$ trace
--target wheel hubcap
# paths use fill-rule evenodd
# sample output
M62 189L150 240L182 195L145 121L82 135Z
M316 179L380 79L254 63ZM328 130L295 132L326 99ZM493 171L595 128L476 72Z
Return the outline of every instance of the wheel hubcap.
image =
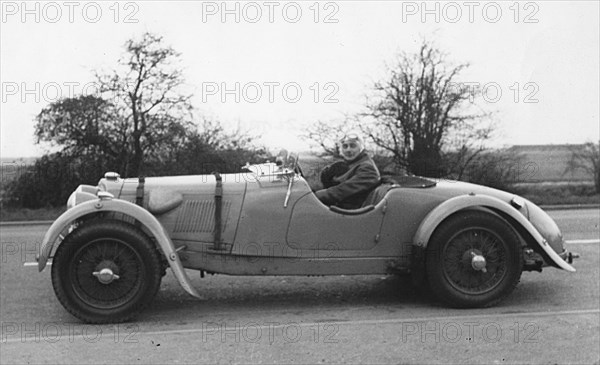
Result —
M472 255L471 264L472 268L477 271L483 271L481 272L485 273L487 272L486 265L486 261L484 256L476 254L475 252L471 251L471 257Z
M112 270L109 268L103 268L102 270L93 272L92 275L96 276L100 283L105 284L110 284L111 282L120 278L119 275L114 274Z

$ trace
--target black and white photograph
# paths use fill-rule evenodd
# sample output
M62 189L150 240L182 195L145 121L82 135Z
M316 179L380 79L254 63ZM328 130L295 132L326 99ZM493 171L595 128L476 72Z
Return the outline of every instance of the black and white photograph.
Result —
M356 0L328 1L0 1L0 364L600 364L600 1L378 1Z

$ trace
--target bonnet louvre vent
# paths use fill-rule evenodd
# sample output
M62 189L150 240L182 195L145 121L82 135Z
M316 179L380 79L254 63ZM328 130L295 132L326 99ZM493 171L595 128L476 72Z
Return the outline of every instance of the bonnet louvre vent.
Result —
M214 224L215 204L213 200L204 200L202 201L188 201L184 202L181 213L178 217L175 225L174 232L181 233L203 232L208 233L213 232L214 228ZM222 230L225 230L228 218L231 201L222 201Z

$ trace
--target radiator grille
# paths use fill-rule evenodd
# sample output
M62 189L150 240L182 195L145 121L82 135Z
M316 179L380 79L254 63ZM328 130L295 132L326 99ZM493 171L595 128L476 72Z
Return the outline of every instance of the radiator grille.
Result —
M209 233L214 231L214 224L215 205L214 200L192 201L194 200L184 202L181 214L178 216L175 227L174 232L181 233L187 233L204 232ZM229 210L231 203L230 201L222 201L222 230L225 230L229 214Z

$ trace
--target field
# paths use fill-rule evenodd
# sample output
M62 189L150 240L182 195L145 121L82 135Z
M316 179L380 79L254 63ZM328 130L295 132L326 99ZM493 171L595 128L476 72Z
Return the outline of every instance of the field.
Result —
M552 182L570 182L574 183L587 182L591 182L591 176L588 176L584 171L580 170L572 172L566 172L569 160L571 159L572 151L583 145L520 145L511 147L512 151L523 156L523 164L529 167L526 173L520 175L520 182L527 183Z
M527 173L519 175L519 183L514 185L514 192L527 198L535 203L542 205L579 204L600 204L600 195L595 193L592 177L581 170L566 172L574 149L581 148L581 145L523 145L511 147L512 151L523 156L522 164L528 166Z
M54 220L62 214L66 210L66 206L62 206L60 207L55 207L35 209L14 208L10 208L4 207L0 210L0 221L4 222L5 221L39 221Z
M539 205L577 205L600 204L600 194L596 194L593 183L589 182L569 182L565 183L557 182L545 182L541 183L534 183L518 184L513 187L513 192L526 198Z

